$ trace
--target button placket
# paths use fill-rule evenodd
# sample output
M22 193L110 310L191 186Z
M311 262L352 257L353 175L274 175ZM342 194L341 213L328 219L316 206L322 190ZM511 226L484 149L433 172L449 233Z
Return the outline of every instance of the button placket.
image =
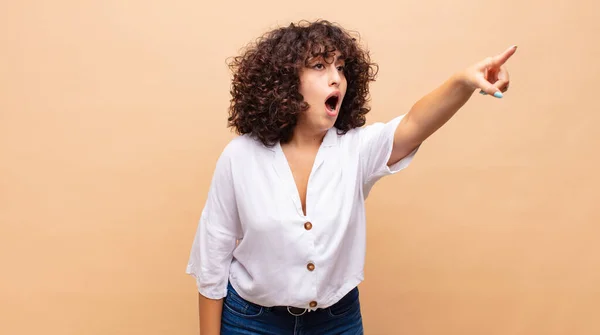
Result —
M315 249L314 235L310 233L308 242L309 246L309 254L313 253ZM306 221L303 226L306 231L312 231L313 225L309 217L305 216ZM306 267L307 271L312 272L317 268L312 260L308 260ZM316 294L317 289L316 282L318 277L313 277L313 288ZM310 308L315 308L318 304L315 300L309 302Z

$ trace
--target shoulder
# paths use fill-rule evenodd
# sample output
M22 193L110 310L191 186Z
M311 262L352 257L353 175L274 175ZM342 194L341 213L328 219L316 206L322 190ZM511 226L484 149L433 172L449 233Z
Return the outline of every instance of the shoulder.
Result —
M243 134L235 137L228 142L225 146L221 154L221 158L231 162L242 161L246 161L254 156L259 155L266 151L270 149L266 147L259 141L247 134Z
M350 141L354 139L359 141L370 137L384 135L388 135L387 133L394 131L400 122L404 115L400 115L391 119L387 121L378 121L359 127L351 129L344 135L340 135L342 139Z
M367 134L381 128L385 124L382 122L374 122L376 123L367 124L360 127L356 127L349 130L343 133L336 129L338 141L341 145L346 146L350 145L351 146L360 142L363 137Z

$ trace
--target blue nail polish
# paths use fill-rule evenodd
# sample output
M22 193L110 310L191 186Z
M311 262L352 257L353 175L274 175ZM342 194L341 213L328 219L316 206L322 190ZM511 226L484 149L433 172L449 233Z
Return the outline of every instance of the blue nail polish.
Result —
M504 95L500 92L495 92L494 95L494 97L498 98L502 98L503 96Z
M478 92L483 95L487 95L487 93L483 91Z

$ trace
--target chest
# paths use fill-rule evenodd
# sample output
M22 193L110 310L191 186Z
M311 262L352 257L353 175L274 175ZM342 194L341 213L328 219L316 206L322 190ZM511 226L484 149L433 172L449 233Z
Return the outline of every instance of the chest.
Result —
M350 213L352 208L361 201L359 184L356 172L356 164L349 163L334 150L327 150L312 156L292 153L287 155L282 151L268 159L252 160L238 165L239 169L234 174L235 178L237 207L244 230L256 230L263 234L268 234L286 227L303 224L308 221L321 222L330 222L333 226L340 217L340 213Z
M306 215L306 202L308 185L312 172L316 166L315 163L317 152L304 152L284 151L284 153L288 167L294 183L295 191L299 199L303 215Z

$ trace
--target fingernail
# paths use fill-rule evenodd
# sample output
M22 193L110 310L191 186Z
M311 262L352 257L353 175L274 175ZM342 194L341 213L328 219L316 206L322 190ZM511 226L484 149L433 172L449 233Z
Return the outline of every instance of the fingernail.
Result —
M503 94L502 93L498 91L499 92L495 92L494 95L494 97L498 98L502 98L503 96Z
M487 95L487 93L483 91L478 92L483 95Z

